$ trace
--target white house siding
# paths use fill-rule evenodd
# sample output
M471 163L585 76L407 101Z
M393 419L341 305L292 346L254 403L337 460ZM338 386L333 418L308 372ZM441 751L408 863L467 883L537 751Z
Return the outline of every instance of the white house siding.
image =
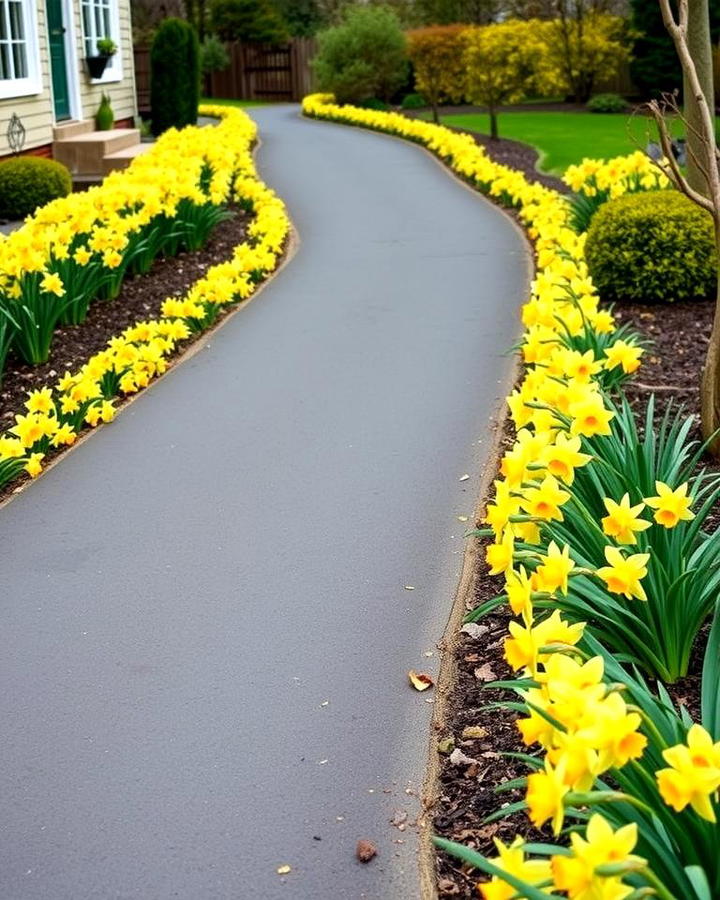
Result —
M39 53L42 88L41 94L0 100L0 154L7 154L11 152L8 143L6 134L11 116L15 113L19 116L26 130L24 150L29 150L48 144L52 139L52 130L54 117L51 92L51 84L49 66L49 53L46 26L45 3L39 0L37 10Z
M97 110L103 93L107 94L110 98L116 121L132 118L137 115L130 5L130 0L118 0L119 8L119 50L122 66L122 81L101 84L92 84L85 73L83 59L85 55L80 8L80 0L73 0L75 15L75 32L78 43L77 52L81 72L79 80L82 114L83 118L92 118Z

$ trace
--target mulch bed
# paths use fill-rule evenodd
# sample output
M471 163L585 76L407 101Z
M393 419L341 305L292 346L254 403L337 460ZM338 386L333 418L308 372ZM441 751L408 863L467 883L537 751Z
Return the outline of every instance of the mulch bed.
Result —
M92 303L86 321L80 325L62 327L56 330L48 363L34 367L9 356L0 386L0 434L13 425L15 414L23 412L28 391L52 384L67 371L75 372L95 354L105 348L109 340L137 322L158 317L165 298L181 296L214 265L230 259L236 246L244 241L251 215L234 208L232 217L218 225L204 248L196 252L182 252L175 257L157 259L149 273L126 279L118 297L112 301L96 301ZM0 500L17 489L27 477L23 476L0 490ZM178 353L197 339L198 335L178 344ZM63 450L47 453L45 463Z
M452 737L456 746L473 762L452 763L449 753L441 756L438 790L439 798L432 811L434 834L472 846L488 856L495 856L494 836L508 843L517 833L531 840L546 840L551 836L546 827L541 833L534 829L524 811L485 825L483 820L506 804L523 798L521 791L494 792L499 784L528 773L526 765L501 755L505 752L529 752L520 740L514 724L515 712L486 708L490 703L517 699L511 691L484 690L484 681L513 677L503 658L502 644L511 615L502 611L479 622L488 629L476 636L461 633L455 647L456 682L448 701L444 730L436 735L440 742ZM682 403L691 414L699 409L699 370L706 351L715 304L709 300L662 305L625 304L614 307L619 322L628 322L651 343L639 373L626 387L626 395L639 416L643 416L650 394L654 391L660 411L671 401ZM478 873L472 875L456 860L443 853L436 854L439 897L477 898ZM698 718L703 648L708 628L699 636L689 676L669 688L675 702L686 706L694 718ZM488 576L482 549L471 609L496 595L501 586L500 579ZM505 424L500 455L513 443L513 431L510 423ZM709 471L720 472L719 463L706 458L703 463ZM698 416L692 437L700 438ZM480 727L483 732L466 731Z

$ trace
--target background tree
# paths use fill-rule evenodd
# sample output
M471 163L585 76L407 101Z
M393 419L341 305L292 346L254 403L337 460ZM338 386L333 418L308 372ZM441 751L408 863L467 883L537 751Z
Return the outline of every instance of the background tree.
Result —
M151 107L152 133L157 136L172 126L180 128L197 122L200 87L199 45L196 30L187 22L177 18L168 18L158 27L150 52L151 70Z
M387 6L362 6L348 7L341 23L318 33L318 51L312 63L319 90L333 92L338 102L359 102L372 97L379 97L387 101L404 82L407 74L406 40L397 15Z
M458 103L463 97L465 85L465 68L463 60L464 41L462 37L465 25L438 25L407 31L408 55L413 66L416 90L428 101L432 108L434 122L438 122L438 105L445 100Z
M273 0L273 5L286 25L289 35L299 37L309 37L314 35L322 28L328 24L326 17L317 0Z
M599 76L608 77L616 73L622 63L630 58L630 42L625 19L598 11L585 0L557 0L558 16L542 24L542 31L547 50L544 66L546 70L555 69L555 80L558 86L577 101L585 104L592 94L595 83Z
M676 100L651 101L649 107L657 123L665 161L658 163L682 192L712 216L714 227L718 281L714 320L701 381L701 416L703 433L706 439L713 438L711 448L716 456L720 455L720 438L714 434L720 427L720 152L718 148L715 127L714 103L708 102L707 85L703 84L703 66L710 47L698 45L700 41L709 41L709 29L691 27L690 20L691 16L704 15L703 0L699 4L686 0L677 0L677 16L670 4L670 0L659 0L663 20L677 52L684 78L686 95L692 95L696 134L691 147L693 158L688 161L696 176L702 176L704 190L698 190L680 168L672 151L669 127L665 115L667 108L674 114L680 114ZM701 66L697 65L696 58L701 60Z
M131 7L133 38L133 43L138 46L143 46L151 43L158 26L163 19L170 17L182 17L184 13L183 3L179 0L166 0L160 3L155 0L131 0Z
M464 36L466 44L464 59L466 70L466 96L473 103L486 107L490 115L491 137L498 138L498 113L501 106L517 102L536 88L540 60L545 48L539 37L539 22L513 20L507 22L466 29Z
M492 22L507 9L505 0L418 0L415 4L417 22L423 25L450 24L462 23L469 24L488 24Z
M288 40L288 29L277 10L268 0L213 0L210 10L210 22L213 32L225 41L242 41L252 43L282 44Z

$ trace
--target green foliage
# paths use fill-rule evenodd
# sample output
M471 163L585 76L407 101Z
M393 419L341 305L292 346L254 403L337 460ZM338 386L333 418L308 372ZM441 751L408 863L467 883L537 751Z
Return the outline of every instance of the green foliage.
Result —
M318 35L318 51L312 63L319 90L332 92L340 103L357 102L374 95L388 100L403 83L407 74L406 41L396 14L389 8L381 6L348 7L341 24L327 29Z
M210 20L213 31L224 41L242 41L252 43L282 44L288 40L288 29L277 9L266 0L214 0L210 10Z
M589 111L595 113L621 113L626 111L628 107L627 102L620 95L612 93L596 94L587 102L586 106Z
M109 96L103 93L101 99L95 118L96 124L96 128L100 131L112 129L114 124L114 112L112 108Z
M70 173L64 165L52 160L35 157L19 157L0 163L0 217L12 220L22 219L53 199L64 196L70 193L72 186Z
M309 37L314 35L327 24L326 16L317 0L273 0L273 5L286 24L289 34L294 37Z
M391 108L388 103L376 97L369 97L357 104L360 107L366 109L382 111L387 111Z
M163 21L156 33L151 49L151 114L153 134L157 136L172 126L179 128L196 123L200 91L200 57L197 33L191 25L181 19L171 18Z
M428 105L424 97L419 93L410 93L404 97L401 103L401 108L405 110L410 110L422 108Z
M716 263L711 216L676 191L648 191L624 196L606 203L595 214L587 234L585 251L590 274L602 297L611 300L646 301L671 301L711 296L715 289L716 277Z
M207 35L204 39L200 46L200 64L201 70L204 75L208 75L213 72L222 70L228 67L230 63L230 57L222 41L216 35Z
M100 55L111 56L117 52L117 44L110 38L107 37L97 40L97 50Z

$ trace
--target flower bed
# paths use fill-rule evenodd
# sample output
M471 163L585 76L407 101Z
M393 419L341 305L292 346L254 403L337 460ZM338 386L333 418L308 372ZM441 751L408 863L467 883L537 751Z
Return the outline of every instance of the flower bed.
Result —
M96 354L76 372L68 372L55 383L31 392L22 413L16 415L15 424L0 436L0 488L25 472L34 477L42 471L43 459L51 449L73 444L82 428L113 420L116 400L134 394L163 372L180 342L211 327L226 308L247 299L279 262L290 227L283 203L257 177L250 151L256 135L255 125L243 111L226 107L203 107L203 113L222 119L216 129L192 128L165 134L150 152L134 161L127 171L110 176L99 188L50 203L0 246L0 271L5 291L0 301L1 317L17 349L43 347L36 361L47 356L55 325L64 316L74 315L80 323L92 299L113 299L126 275L145 273L158 255L172 255L182 248L199 249L225 213L227 203L234 202L253 214L247 240L237 246L230 260L211 267L183 298L167 298L159 318L139 322L110 340L106 349Z
M337 106L329 96L314 95L303 103L306 115L371 128L421 143L481 192L516 210L536 248L537 270L530 299L522 310L524 378L508 400L516 441L504 457L484 523L493 539L486 552L491 573L504 578L497 595L467 617L476 622L507 604L515 617L504 640L504 654L518 680L497 685L517 693L518 734L529 750L521 757L530 773L509 786L523 788L524 799L498 810L497 818L523 809L537 828L549 824L561 843L496 842L497 857L489 859L470 848L437 838L436 845L491 877L479 887L483 897L674 898L709 900L720 895L717 816L720 781L720 714L719 696L720 620L715 608L720 578L720 534L705 529L720 492L720 480L697 469L702 449L688 437L693 420L671 410L656 418L652 399L639 426L623 394L623 385L639 367L644 348L636 335L600 306L583 257L584 238L571 227L573 209L565 198L492 161L466 136L395 114ZM701 722L693 722L686 710L676 708L662 682L672 683L687 672L694 641L701 627L715 612L703 670Z

